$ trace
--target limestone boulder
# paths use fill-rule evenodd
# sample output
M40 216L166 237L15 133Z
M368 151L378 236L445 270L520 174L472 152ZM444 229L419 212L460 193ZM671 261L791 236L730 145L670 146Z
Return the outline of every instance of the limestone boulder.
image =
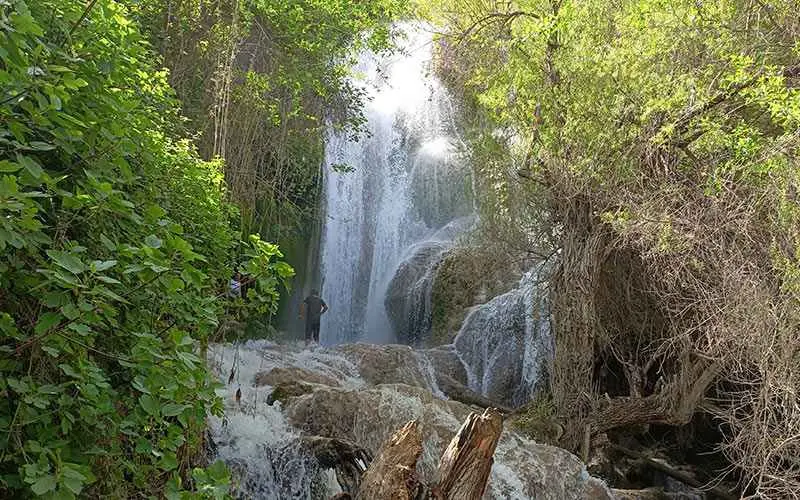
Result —
M291 367L275 367L267 371L257 373L254 377L253 384L257 387L269 386L290 385L302 382L337 387L340 385L338 381L327 375L299 367L289 366Z
M434 348L421 350L419 352L428 358L434 370L437 380L441 386L440 376L445 375L451 379L465 386L468 384L467 372L453 345L447 345Z
M425 341L431 327L431 290L436 271L444 255L448 245L439 241L423 242L413 248L408 258L399 265L392 279L389 284L384 302L385 308L395 334L399 342L405 344L417 345Z
M430 382L423 372L419 356L411 347L403 345L378 345L358 343L339 346L334 348L356 366L361 377L368 385L391 384L403 384L426 389L430 387Z

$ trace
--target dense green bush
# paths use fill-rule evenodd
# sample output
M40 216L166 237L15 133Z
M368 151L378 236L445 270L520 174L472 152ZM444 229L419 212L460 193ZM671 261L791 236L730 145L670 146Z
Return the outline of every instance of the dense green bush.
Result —
M220 162L201 161L190 142L179 139L175 131L180 118L165 72L153 67L153 54L123 4L112 0L0 0L0 319L0 496L47 495L56 499L80 496L125 498L148 495L221 497L226 492L227 470L220 464L197 469L206 415L223 409L203 357L205 344L215 329L240 239L232 221L238 221L238 210L227 203ZM244 268L255 282L253 301L261 311L276 308L276 289L292 275L276 247L253 238Z

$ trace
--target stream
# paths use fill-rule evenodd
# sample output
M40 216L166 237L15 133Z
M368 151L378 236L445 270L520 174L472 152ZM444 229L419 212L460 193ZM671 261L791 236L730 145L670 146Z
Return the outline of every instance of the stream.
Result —
M335 438L356 444L374 456L391 434L407 422L416 418L422 425L425 442L417 472L424 481L433 481L435 467L444 449L473 408L445 398L438 389L426 366L436 371L453 371L438 353L396 345L355 344L307 349L298 344L275 344L264 341L251 341L244 344L212 346L209 357L213 367L224 378L233 371L235 379L219 392L226 402L226 417L210 417L210 429L216 456L226 462L234 472L236 498L275 499L328 499L341 492L347 481L332 468L323 466L307 445L309 438ZM485 499L539 499L604 498L608 491L600 481L590 476L579 459L562 449L535 443L507 426L498 445ZM270 397L276 387L286 387L301 381L307 393L273 403ZM235 394L241 389L241 399L237 403Z

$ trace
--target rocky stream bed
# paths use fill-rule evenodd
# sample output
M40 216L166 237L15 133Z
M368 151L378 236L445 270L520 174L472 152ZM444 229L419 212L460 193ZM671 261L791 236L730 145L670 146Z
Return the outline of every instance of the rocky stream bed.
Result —
M440 383L449 384L448 389L467 383L465 370L451 350L416 350L400 345L349 344L326 348L252 341L238 346L220 345L211 348L210 359L223 382L228 381L222 393L226 406L226 417L210 419L214 453L234 469L237 495L242 498L284 499L328 499L344 492L352 493L360 475L385 441L410 420L417 420L423 429L424 449L416 470L421 481L431 481L438 459L467 416L481 407L449 399L440 388ZM614 498L602 481L589 475L581 460L564 450L532 441L506 424L496 450L485 499L593 499ZM461 399L469 400L469 390Z

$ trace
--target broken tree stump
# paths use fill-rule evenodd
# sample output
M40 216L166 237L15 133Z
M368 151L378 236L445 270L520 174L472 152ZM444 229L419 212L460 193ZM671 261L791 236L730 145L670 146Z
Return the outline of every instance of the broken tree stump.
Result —
M356 500L480 500L485 490L493 463L493 456L503 428L503 417L499 410L489 407L482 415L471 413L449 444L441 458L437 474L438 484L431 487L420 482L416 474L416 464L422 452L422 435L418 421L411 421L394 434L382 448L363 476Z
M493 408L487 408L481 416L475 413L470 414L458 432L451 441L441 458L437 476L439 482L434 489L436 496L444 500L480 500L486 487L493 463L493 456L503 428L503 418L499 411Z
M416 479L416 464L422 452L422 435L420 424L416 421L411 421L395 433L383 446L364 474L360 487L356 496L356 500L411 500L416 498L417 483Z

